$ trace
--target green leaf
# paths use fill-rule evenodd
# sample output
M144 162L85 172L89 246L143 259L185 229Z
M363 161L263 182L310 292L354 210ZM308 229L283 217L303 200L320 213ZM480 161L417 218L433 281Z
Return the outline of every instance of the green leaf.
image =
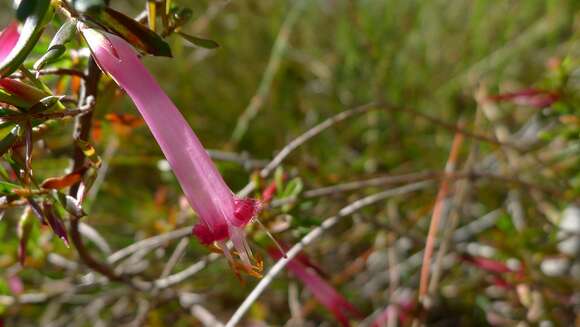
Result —
M5 127L0 130L4 135L4 131L8 130L9 131L6 135L2 136L2 138L0 141L0 155L2 155L8 151L16 141L18 138L20 131L20 127L17 125L12 124L6 127Z
M110 8L106 8L97 13L88 13L87 16L106 29L121 36L127 41L137 48L152 55L170 57L172 56L170 47L158 34L131 18Z
M182 32L178 32L179 35L184 39L190 43L196 46L203 48L210 49L214 49L219 47L219 44L213 40L201 38L183 33Z
M49 109L58 103L63 97L64 96L47 96L32 106L27 110L27 113L33 114L38 113L45 111Z
M20 186L15 184L4 181L0 181L0 194L5 195L10 195L14 189L18 189L21 188Z
M27 107L31 104L29 102L19 97L5 91L6 90L0 89L0 102L12 105L13 106L21 108L26 107Z
M53 38L49 46L47 51L40 59L36 61L33 67L35 70L39 70L47 65L55 62L65 53L66 49L65 45L73 39L75 35L76 29L76 20L72 19L65 22L60 28Z
M303 184L300 178L295 178L290 181L287 184L283 192L282 193L281 198L295 198L299 195L303 188ZM296 204L292 203L288 203L288 204L283 205L281 209L283 212L287 212L291 210L294 206Z
M282 196L283 198L288 197L295 197L299 195L303 188L303 184L300 178L295 178L288 182Z
M0 77L4 77L12 73L19 68L30 53L39 39L46 25L52 16L53 10L50 4L50 0L22 0L19 8L23 6L32 6L34 7L26 17L24 24L20 32L20 38L15 46L0 65ZM28 12L30 10L23 10L24 12Z

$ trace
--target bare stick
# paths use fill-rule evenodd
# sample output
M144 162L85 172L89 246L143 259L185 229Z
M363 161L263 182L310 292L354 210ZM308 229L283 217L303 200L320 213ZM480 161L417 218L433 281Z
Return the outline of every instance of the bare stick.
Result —
M185 252L185 251L189 242L189 240L185 238L181 239L164 268L161 275L161 278L164 278L170 275L171 272L176 265L179 261Z
M154 284L156 288L161 289L169 287L179 283L189 278L205 268L207 264L216 260L220 255L216 253L212 253L201 259L203 260L198 261L186 269L177 273L155 281Z
M148 249L152 247L156 247L165 242L184 237L191 234L191 226L187 226L173 231L168 233L149 238L135 243L127 247L117 251L107 258L107 261L112 264L135 252L140 251L138 250Z
M437 196L426 242L420 281L419 296L420 301L423 301L425 296L427 295L430 269L432 256L438 229L445 203L449 190L449 181L447 178L443 178ZM446 172L451 172L454 170L461 145L463 141L463 135L456 132L453 142L450 154L445 168Z

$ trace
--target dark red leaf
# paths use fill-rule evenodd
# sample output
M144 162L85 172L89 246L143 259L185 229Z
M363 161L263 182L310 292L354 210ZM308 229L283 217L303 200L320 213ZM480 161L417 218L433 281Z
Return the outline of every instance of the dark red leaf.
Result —
M82 174L88 169L85 167L64 176L48 178L41 183L41 187L45 189L62 189L70 186L80 181L82 177Z
M549 106L555 102L559 100L560 96L558 93L551 91L533 88L521 90L518 91L505 93L489 97L490 100L497 102L511 102L518 105L528 106L536 108L544 108Z
M61 220L57 215L51 203L47 202L43 202L43 208L46 219L49 225L55 234L64 242L67 247L69 247L69 243L67 233L64 224Z

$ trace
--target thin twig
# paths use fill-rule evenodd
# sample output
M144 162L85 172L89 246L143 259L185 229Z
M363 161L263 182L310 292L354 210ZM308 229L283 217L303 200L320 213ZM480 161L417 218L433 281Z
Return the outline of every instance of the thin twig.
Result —
M162 278L169 276L171 272L176 265L179 261L185 252L189 243L188 239L183 238L180 241L169 259L164 267L164 268L160 276Z
M445 205L445 201L449 192L449 179L443 178L441 182L440 188L437 194L436 200L426 241L425 250L421 272L419 292L419 298L422 302L427 294L429 278L429 274L431 266L431 261L438 229ZM455 168L461 145L463 141L463 135L456 132L453 142L448 160L445 169L447 174L448 173L452 172Z
M272 160L266 167L261 170L260 174L262 178L266 177L279 166L282 162L289 154L312 138L319 134L330 127L351 117L364 113L377 108L375 103L370 103L347 110L342 112L323 121L322 123L318 124L296 138L286 145Z
M454 200L452 211L449 215L449 221L438 250L433 267L433 271L430 282L429 291L431 293L435 292L439 284L443 267L444 258L449 249L452 238L459 223L465 202L467 199L472 182L470 179L464 179L457 183L457 191ZM469 154L462 171L466 172L470 171L475 163L477 152L479 148L479 143L473 142L470 147ZM474 126L478 127L481 123L482 113L478 110L476 113Z
M108 263L112 264L136 252L141 250L153 248L159 246L159 245L172 240L181 238L187 236L191 234L191 226L187 226L189 227L184 227L165 234L161 234L150 238L139 241L128 246L115 252L106 259Z

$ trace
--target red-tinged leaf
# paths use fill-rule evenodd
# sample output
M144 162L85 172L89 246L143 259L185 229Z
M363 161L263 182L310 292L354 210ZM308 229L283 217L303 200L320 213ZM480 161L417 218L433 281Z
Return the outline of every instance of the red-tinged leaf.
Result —
M497 287L504 289L512 289L515 287L509 283L503 278L502 277L497 275L493 275L492 278L492 283Z
M45 189L62 189L70 186L77 183L81 180L82 176L87 169L88 168L82 168L65 176L48 178L41 183L41 187Z
M277 190L277 186L276 181L272 181L264 190L262 193L262 202L263 204L267 204L270 203L274 196Z
M38 219L38 220L41 224L46 225L46 223L42 209L38 203L36 201L29 197L31 195L29 194L20 196L27 197L27 202L28 202L30 208L34 214Z
M53 231L64 243L69 248L69 243L67 233L64 224L58 216L51 203L47 202L43 202L43 208L44 214L49 225Z
M22 108L27 108L49 95L45 92L35 87L17 80L9 78L0 78L0 89L5 91L0 98L0 101Z
M513 270L509 268L506 264L500 261L482 257L475 257L464 255L462 259L478 268L489 272L501 274L499 273L506 273L513 272Z
M558 93L551 91L533 88L521 90L518 91L505 93L489 97L490 100L497 102L511 102L518 105L528 106L536 108L543 108L547 107L551 105L555 102L559 100L560 96Z
M101 11L88 13L87 16L103 27L112 32L119 35L135 47L147 53L157 56L163 56L170 57L172 56L170 47L158 34L131 18L121 13L110 8L105 8Z
M0 156L5 154L14 144L17 140L20 133L20 126L18 125L10 124L1 129L0 128L0 132L5 132L5 131L9 132L1 139L0 140ZM0 186L0 194L2 189Z
M301 252L301 253L297 254L293 260L298 262L302 264L307 267L311 268L317 272L320 275L326 278L329 278L328 274L324 272L320 266L316 264L305 254ZM268 252L272 258L278 260L286 256L281 251L281 250L275 247L268 248ZM280 242L280 245L286 253L290 247L286 244Z

